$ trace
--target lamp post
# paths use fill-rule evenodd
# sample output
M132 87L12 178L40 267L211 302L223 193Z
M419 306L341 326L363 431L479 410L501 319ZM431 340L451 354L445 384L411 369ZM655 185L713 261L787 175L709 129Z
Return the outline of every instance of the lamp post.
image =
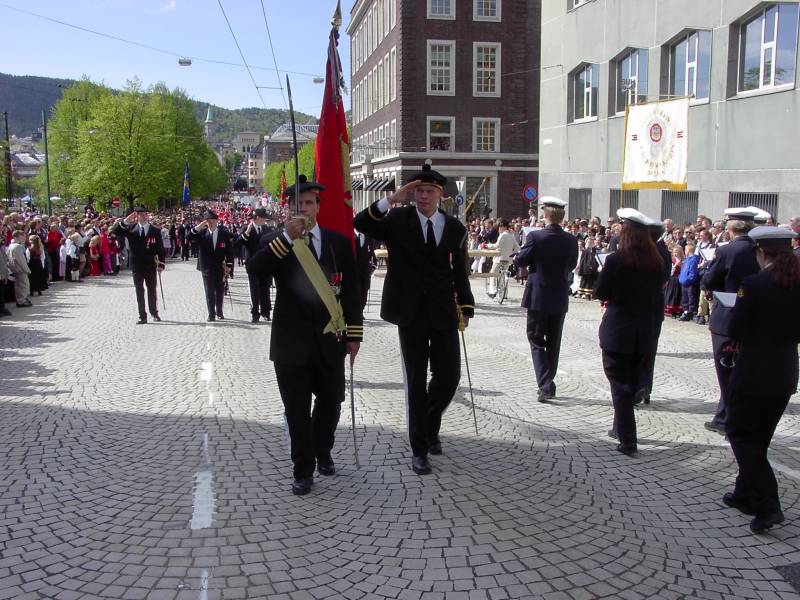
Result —
M51 191L50 188L49 161L48 148L47 125L46 114L44 109L42 109L42 121L43 135L45 154L45 161L44 165L45 169L46 189L47 207L48 215L52 215Z

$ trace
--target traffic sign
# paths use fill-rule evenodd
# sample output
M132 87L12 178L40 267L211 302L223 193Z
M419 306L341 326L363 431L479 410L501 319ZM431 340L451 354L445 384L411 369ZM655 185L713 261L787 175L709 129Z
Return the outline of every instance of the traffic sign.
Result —
M120 206L120 198L119 196L115 196L112 200L112 207L117 208Z
M463 205L465 200L463 196L461 194L457 194L455 198L456 205L461 206Z
M535 201L538 195L536 188L531 184L527 184L523 190L523 198L526 202L531 203Z

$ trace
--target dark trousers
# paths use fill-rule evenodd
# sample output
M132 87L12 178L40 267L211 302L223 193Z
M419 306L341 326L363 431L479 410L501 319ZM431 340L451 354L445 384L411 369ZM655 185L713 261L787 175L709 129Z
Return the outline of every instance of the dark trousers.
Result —
M203 273L203 279L204 289L208 312L208 316L223 316L223 311L224 289L223 272L211 272L207 273Z
M712 333L712 343L714 363L720 390L720 394L717 408L713 420L714 423L724 427L728 417L729 389L729 379L733 369L724 367L719 363L722 356L722 348L732 341L728 337Z
M270 288L272 284L272 276L263 277L254 275L248 272L248 279L251 302L251 313L253 317L263 316L270 317L272 309L270 294Z
M766 397L734 393L730 401L726 431L728 438L739 468L734 491L735 497L748 502L752 506L757 517L764 517L781 510L776 479L767 457L769 446L777 426L789 401L790 396Z
M686 313L694 314L697 313L698 305L698 292L699 290L696 284L691 284L689 285L682 285L682 298L681 302L682 306L682 310Z
M307 365L290 365L274 363L278 386L284 406L286 419L290 435L291 457L294 466L293 473L295 478L312 476L316 465L316 459L328 457L334 444L335 436L345 392L344 360L338 361L334 365L327 364L317 353ZM312 411L312 394L315 398Z
M458 334L457 329L439 330L432 328L428 315L424 314L418 317L409 327L399 327L400 345L403 359L408 408L409 437L413 456L427 456L430 444L439 440L442 416L457 390L461 375L460 368L461 364ZM428 383L428 369L430 363L431 378Z
M656 325L655 330L655 338L653 346L643 357L643 362L639 380L636 391L642 390L646 390L648 394L652 392L653 385L655 364L658 348L658 344L663 322L659 321Z
M613 428L617 435L620 442L627 445L633 445L637 444L636 424L634 410L634 398L643 367L646 362L646 353L638 354L633 354L610 352L602 350L602 358L604 371L609 382L614 410L614 423Z
M566 314L555 314L532 310L528 310L527 321L527 335L530 346L535 373L539 390L555 394L555 387L554 380L558 367L563 326Z
M49 253L50 261L49 260L50 265L51 275L53 281L58 281L62 279L59 273L60 255L59 250Z
M361 272L359 275L361 286L361 301L362 311L366 306L368 301L369 295L369 291L371 283L371 277L372 271L370 270L365 273Z
M181 257L182 261L188 261L190 257L190 248L189 243L185 242L181 244Z
M136 293L137 303L140 319L146 319L147 315L145 308L145 283L147 287L147 304L151 315L158 315L157 296L157 273L155 268L143 271L137 271L133 273L133 280Z

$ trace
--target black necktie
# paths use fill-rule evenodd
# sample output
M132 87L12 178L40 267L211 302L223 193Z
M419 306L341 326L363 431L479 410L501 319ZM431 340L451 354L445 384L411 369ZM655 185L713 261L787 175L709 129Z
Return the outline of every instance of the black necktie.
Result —
M139 227L139 231L140 237L144 237L144 226L140 225Z
M315 259L319 260L319 256L317 254L315 247L314 241L314 237L313 233L309 232L309 247Z
M426 247L429 252L434 252L437 246L433 226L432 220L428 219L427 224Z

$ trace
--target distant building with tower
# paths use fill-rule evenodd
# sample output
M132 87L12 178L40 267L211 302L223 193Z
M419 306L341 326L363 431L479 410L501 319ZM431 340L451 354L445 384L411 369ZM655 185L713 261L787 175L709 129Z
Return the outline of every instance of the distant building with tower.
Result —
M207 113L204 125L204 133L206 142L213 147L217 142L217 124L213 121L212 107L210 104L207 109Z

